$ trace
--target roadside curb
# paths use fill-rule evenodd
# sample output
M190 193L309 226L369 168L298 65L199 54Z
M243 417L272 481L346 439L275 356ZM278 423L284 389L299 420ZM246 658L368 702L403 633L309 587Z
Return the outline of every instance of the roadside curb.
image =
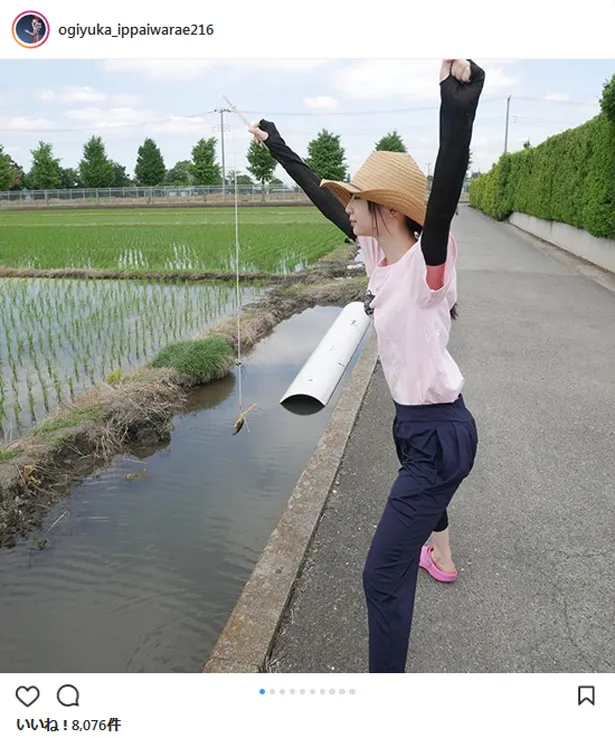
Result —
M287 506L260 557L209 657L202 673L257 673L263 671L284 613L338 471L347 444L377 362L378 354L376 339L372 332L330 418L311 458L294 489Z

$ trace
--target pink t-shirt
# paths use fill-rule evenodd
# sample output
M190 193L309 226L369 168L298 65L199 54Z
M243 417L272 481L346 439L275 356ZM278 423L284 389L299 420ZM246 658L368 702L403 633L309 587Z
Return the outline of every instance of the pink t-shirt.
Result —
M464 382L462 374L447 350L451 324L450 310L457 300L456 267L457 245L452 233L449 239L443 287L435 292L426 283L426 264L419 240L400 260L389 265L375 238L359 236L358 243L362 250L369 280L368 290L374 297L371 304L381 363L392 397L398 404L413 405L455 402L460 393Z

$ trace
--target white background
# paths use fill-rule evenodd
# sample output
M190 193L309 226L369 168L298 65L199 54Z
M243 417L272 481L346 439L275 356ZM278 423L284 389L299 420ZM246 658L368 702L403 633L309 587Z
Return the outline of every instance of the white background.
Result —
M615 0L587 0L582 3L568 3L555 0L517 0L513 3L499 3L485 0L412 3L399 1L382 4L338 3L322 0L296 4L288 0L263 0L256 2L197 3L192 0L165 4L109 1L97 3L66 1L33 0L32 4L14 0L0 2L0 52L3 58L187 58L195 57L242 58L333 58L428 58L473 56L487 58L610 58L614 54ZM57 34L60 27L97 25L110 25L167 25L214 24L213 36L146 36L130 39L87 36L82 39L68 39ZM45 45L35 49L21 48L12 37L12 24L17 15L27 10L38 11L48 19L52 31Z
M0 734L3 738L31 732L16 730L16 718L90 719L121 718L122 726L117 734L129 738L158 736L272 736L395 735L455 735L468 729L473 736L525 735L530 736L605 736L615 723L615 675L602 675L140 675L0 675ZM469 56L487 58L611 58L615 48L615 1L589 0L581 4L554 2L447 2L371 4L362 10L358 4L322 2L264 2L211 4L188 2L162 4L157 10L134 3L35 2L31 5L4 0L0 6L0 53L3 59L185 58L273 58L430 58ZM70 39L57 34L61 26L106 24L143 25L147 23L175 25L214 24L214 36L144 37L129 39L96 38ZM41 11L50 22L51 38L39 49L23 49L12 37L13 18L25 10ZM80 687L80 708L62 708L54 698L59 686L68 682ZM28 709L14 698L18 686L38 685L42 697ZM596 685L596 705L577 705L578 685ZM356 689L356 695L319 695L319 689ZM286 695L259 695L259 688L288 690ZM301 15L299 20L290 21L291 6ZM309 690L305 695L287 693L291 688Z
M31 733L17 730L16 718L56 718L63 726L63 720L121 718L121 729L114 735L136 738L215 736L221 738L333 738L337 736L452 736L539 738L562 736L601 738L612 735L615 722L615 675L484 675L420 674L388 675L247 674L229 675L81 675L0 675L0 735L4 738ZM58 688L68 682L79 688L80 708L64 708L55 701ZM37 685L42 696L31 708L23 707L15 698L16 687ZM578 704L578 686L595 685L596 705Z

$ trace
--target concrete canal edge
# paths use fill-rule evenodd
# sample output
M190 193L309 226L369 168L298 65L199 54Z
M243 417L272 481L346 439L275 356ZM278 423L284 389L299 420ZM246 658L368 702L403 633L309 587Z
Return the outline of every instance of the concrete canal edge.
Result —
M336 477L346 447L378 359L377 343L373 332L364 345L362 352L343 390L312 456L296 485L287 506L260 557L205 665L202 673L256 673L264 671L265 662L272 648L282 616L291 597L295 582L302 568L307 551Z

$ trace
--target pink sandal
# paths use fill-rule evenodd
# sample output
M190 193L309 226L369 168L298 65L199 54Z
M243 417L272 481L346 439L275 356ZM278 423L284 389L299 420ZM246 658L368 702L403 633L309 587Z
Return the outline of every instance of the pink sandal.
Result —
M422 547L419 562L419 566L427 571L435 579L442 582L453 582L457 577L457 572L445 572L439 569L433 560L432 553L435 548L431 545L426 545Z

